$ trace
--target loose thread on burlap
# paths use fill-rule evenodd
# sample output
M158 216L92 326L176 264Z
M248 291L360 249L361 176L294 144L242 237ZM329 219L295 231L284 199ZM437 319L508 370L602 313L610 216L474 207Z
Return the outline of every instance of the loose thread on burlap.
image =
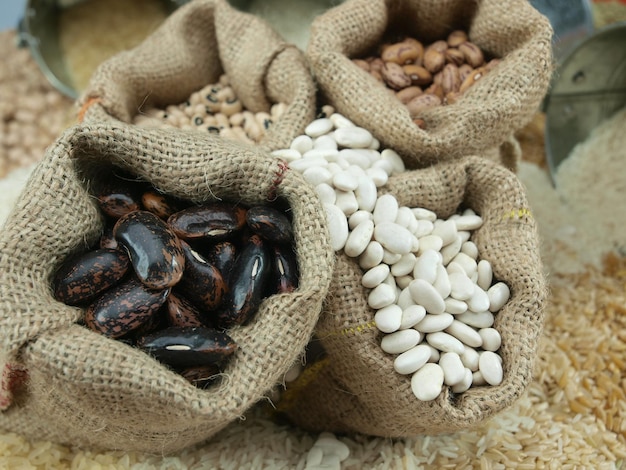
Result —
M270 188L268 195L268 201L272 201L276 200L277 194L277 190L278 186L282 183L283 179L286 172L289 168L286 162L282 160L278 160L278 168L275 173L275 177Z
M81 107L78 113L78 114L77 118L79 123L82 123L89 108L93 105L102 101L102 99L100 98L94 97L96 98L91 98L86 101Z

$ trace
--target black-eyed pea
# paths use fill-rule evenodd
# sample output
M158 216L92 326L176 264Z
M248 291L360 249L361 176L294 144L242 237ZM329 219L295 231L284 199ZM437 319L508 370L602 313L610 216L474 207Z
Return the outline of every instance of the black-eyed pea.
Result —
M228 117L230 117L237 113L239 113L243 110L243 106L241 101L235 97L235 98L228 99L223 102L220 111L223 114Z
M232 127L241 127L243 123L244 119L243 113L241 112L237 112L229 117L229 122Z
M229 86L227 86L219 90L216 94L216 98L217 98L219 102L223 103L230 100L234 100L237 98L235 94L233 89Z
M261 127L264 131L266 131L271 127L272 121L270 114L265 112L259 112L255 114L255 118L257 122Z
M225 128L230 127L230 125L229 120L227 116L219 112L214 115L217 125L217 127L221 128Z
M232 127L231 129L236 140L249 144L254 144L256 140L252 140L248 135L245 130L241 127L237 126L238 127Z

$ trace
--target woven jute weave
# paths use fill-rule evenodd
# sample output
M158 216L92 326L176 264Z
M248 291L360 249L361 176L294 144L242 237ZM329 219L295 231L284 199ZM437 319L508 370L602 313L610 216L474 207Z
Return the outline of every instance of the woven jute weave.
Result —
M547 292L540 256L536 224L530 211L523 187L515 175L498 164L478 157L466 157L458 161L441 163L426 169L409 171L391 178L383 191L394 195L401 206L428 208L444 219L464 208L470 208L480 214L484 222L471 238L478 248L480 258L491 262L495 279L505 282L511 289L511 299L495 316L494 326L503 337L499 353L503 359L504 379L500 385L473 387L461 394L453 394L447 387L434 401L422 402L415 397L411 389L411 376L396 373L393 366L395 356L385 353L380 346L382 335L374 324L374 312L367 304L368 290L361 285L362 271L355 260L340 252L329 294L315 332L315 340L308 348L324 350L322 357L308 366L298 380L284 395L279 407L295 423L309 430L358 433L386 437L403 437L456 431L473 426L509 406L520 397L530 383L540 335Z
M312 333L327 294L335 260L318 197L297 172L289 170L283 162L258 149L191 131L142 129L119 123L89 123L69 128L48 151L34 171L0 235L0 368L2 375L0 394L0 428L34 438L93 448L133 450L157 453L169 453L209 438L265 396L300 357ZM84 311L53 300L50 275L69 254L87 249L99 238L104 223L89 187L101 173L114 166L133 173L165 193L198 203L223 199L251 206L279 198L290 206L300 278L297 291L265 298L250 324L229 329L229 334L239 346L225 368L219 382L202 391L140 350L92 332L79 324Z
M210 84L217 83L222 73L228 76L230 85L246 110L253 112L269 111L273 103L284 103L286 108L280 119L275 122L258 144L267 149L285 148L315 116L316 89L304 54L294 45L288 43L262 19L231 7L226 0L194 0L177 9L149 36L137 47L117 54L104 62L97 68L78 102L85 111L84 118L90 120L117 119L128 123L143 109L182 103L194 92Z
M500 150L503 165L514 170L521 152L510 144L513 133L529 122L537 111L548 88L553 66L551 42L552 30L549 21L525 0L502 2L498 0L482 0L469 2L462 0L348 0L318 17L312 24L307 54L316 81L324 98L340 112L358 125L371 130L384 146L393 148L404 157L409 168L423 167L439 161L477 154L484 155L487 150ZM353 63L351 59L363 57L385 41L404 36L416 37L426 44L445 37L456 28L468 31L469 39L491 57L500 58L501 62L467 90L456 104L435 107L423 112L424 130L414 124L406 107L383 85Z

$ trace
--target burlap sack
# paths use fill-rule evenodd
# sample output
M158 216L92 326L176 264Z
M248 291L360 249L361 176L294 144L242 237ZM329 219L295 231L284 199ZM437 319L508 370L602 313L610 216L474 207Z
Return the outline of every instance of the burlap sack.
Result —
M120 123L91 123L68 129L50 149L34 171L0 235L0 368L2 375L0 394L0 428L35 438L88 447L168 453L206 439L240 416L271 389L300 357L312 333L329 287L335 258L323 219L323 209L315 193L297 172L291 171L280 161L259 150L213 137L175 131L144 130ZM91 247L103 228L99 209L87 190L105 164L126 168L168 194L198 202L220 199L252 205L282 197L291 207L300 275L299 288L292 293L266 297L250 324L229 329L239 348L227 363L221 382L203 391L138 349L100 335L76 323L84 314L80 308L66 306L52 298L51 277L57 265L71 253Z
M162 107L183 102L194 92L210 84L216 83L223 73L227 74L233 89L245 108L251 112L269 111L272 103L285 103L287 107L281 119L276 120L259 144L269 150L288 147L292 139L303 132L304 128L315 116L315 87L304 54L294 45L286 43L264 20L231 7L226 0L193 0L170 15L159 28L134 49L119 53L101 64L94 73L87 88L79 100L84 119L90 120L117 119L128 123L142 110L151 106Z
M483 0L468 2L463 0L348 0L318 17L312 24L307 54L315 79L325 99L341 113L357 124L370 130L384 146L392 148L402 155L409 167L422 167L436 162L473 154L484 155L488 149L496 150L504 143L502 159L505 166L514 167L513 158L519 158L519 149L512 155L510 143L513 133L528 123L536 112L547 90L553 67L551 43L552 31L549 21L525 0ZM350 61L354 58L363 57L390 35L407 35L417 37L426 43L445 38L454 28L467 30L470 40L488 54L502 59L501 63L470 88L457 103L433 108L423 113L426 129L422 130L413 123L405 106L380 83Z
M543 321L543 308L547 293L540 259L536 227L521 184L515 175L497 164L478 157L467 157L455 162L444 162L426 169L411 171L391 178L383 190L396 196L400 205L429 208L445 219L460 208L470 207L483 217L484 225L471 235L479 250L479 256L492 264L495 279L506 282L511 291L511 299L497 314L494 326L502 336L501 356L503 360L504 378L501 385L474 387L456 396L447 388L432 402L421 402L411 393L411 375L399 375L393 368L394 355L386 354L380 346L382 336L374 324L374 311L367 305L367 291L361 284L362 270L354 260L340 252L329 294L315 332L316 341L310 347L311 351L321 348L326 352L320 359L311 363L285 393L279 407L294 423L313 431L355 432L386 437L405 437L418 434L450 432L473 426L509 406L524 392L530 381Z

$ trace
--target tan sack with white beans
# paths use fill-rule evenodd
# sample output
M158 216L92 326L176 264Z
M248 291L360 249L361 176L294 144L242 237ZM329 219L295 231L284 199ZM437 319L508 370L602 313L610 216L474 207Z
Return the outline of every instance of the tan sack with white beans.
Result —
M521 154L512 134L527 124L537 111L548 88L553 68L551 43L552 31L549 21L525 0L502 1L498 0L348 0L317 17L311 27L309 44L306 53L323 99L356 124L370 130L383 146L392 148L401 154L409 168L424 167L436 162L474 154L485 156L487 150L501 154L498 159L507 167L514 170ZM407 36L419 39L425 45L446 37L457 28L466 31L470 40L488 56L501 59L498 65L476 82L453 104L441 105L424 111L420 116L423 121L423 129L414 123L407 108L388 88L351 61L373 53L384 42L392 43Z
M35 439L94 449L110 449L167 454L210 438L266 396L300 357L311 336L329 287L335 259L325 224L323 208L316 194L299 174L262 150L207 135L171 130L142 129L119 122L91 122L68 129L48 150L31 175L0 235L0 429ZM128 171L166 194L197 203L224 200L248 206L283 200L290 208L299 273L299 287L292 292L265 297L250 322L227 329L238 348L225 365L219 380L202 390L143 351L118 340L111 339L83 326L84 309L66 305L53 297L52 277L58 265L72 253L84 252L98 240L104 228L104 218L89 188L115 167Z
M547 291L540 258L536 223L530 211L523 186L514 174L496 163L477 157L466 157L454 162L443 162L426 169L409 171L391 177L381 192L395 195L400 206L427 208L445 219L463 209L472 208L483 220L483 226L472 232L471 239L478 247L479 258L491 262L494 278L507 284L511 293L510 299L495 315L494 328L501 334L501 346L497 352L502 357L503 379L499 385L473 386L463 393L453 393L447 385L433 401L420 401L411 390L412 375L400 375L394 369L395 356L381 350L382 333L377 329L374 319L375 312L368 304L368 291L361 283L363 271L356 260L339 251L330 291L315 331L315 339L309 346L311 360L296 380L287 384L277 408L294 423L308 430L363 434L394 438L424 434L447 433L472 427L512 405L522 394L530 383L542 325Z
M135 48L117 54L104 62L97 68L79 101L82 119L100 120L113 118L130 123L137 114L151 107L163 108L185 102L193 93L219 81L221 75L226 74L233 90L245 109L254 113L269 112L272 104L282 103L287 106L280 119L275 121L259 142L264 148L273 149L286 147L315 116L315 87L304 54L294 45L286 43L264 20L231 7L226 0L194 0L176 10L149 36Z

